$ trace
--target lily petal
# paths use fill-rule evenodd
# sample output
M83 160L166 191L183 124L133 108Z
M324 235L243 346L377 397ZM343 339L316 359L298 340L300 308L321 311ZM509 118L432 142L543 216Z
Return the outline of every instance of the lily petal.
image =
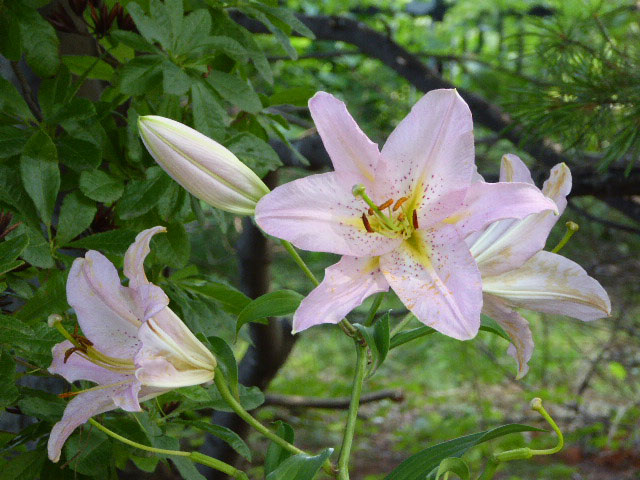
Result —
M392 239L376 233L367 232L361 217L367 210L366 205L362 200L353 196L350 188L359 181L357 177L330 172L310 176L290 182L278 187L262 198L256 207L256 222L266 233L289 241L297 247L306 250L327 252L351 256L370 256L388 252L400 243L400 239Z
M343 256L339 262L327 268L322 282L302 301L293 318L293 333L299 332L316 325L324 323L336 324L346 315L355 308L362 304L366 298L375 293L388 291L389 285L380 271L378 257L363 257L359 258Z
M544 211L527 217L521 220L504 220L491 225L471 244L471 250L478 264L483 276L494 276L518 268L536 253L544 248L550 231L559 219L559 215L555 215L550 211ZM571 188L571 172L565 164L559 164L552 169L549 179L545 182L542 192L556 203L559 213L563 212L567 204L566 198ZM512 165L518 165L512 158ZM527 168L522 164L519 170ZM471 239L467 239L468 245Z
M147 386L172 389L187 386L197 385L211 381L214 377L214 370L198 369L191 368L187 370L178 370L175 366L175 362L171 362L161 356L150 356L140 360L141 366L136 372L136 376L138 380Z
M611 305L607 293L597 281L588 275L586 271L576 263L562 256L546 251L540 251L518 269L495 276L483 278L483 288L484 292L504 299L508 304L546 313L565 315L585 321L595 320L611 315Z
M505 331L508 334L512 341L508 348L508 354L514 358L518 365L518 373L515 379L519 379L525 376L529 369L528 363L531 358L534 347L533 337L527 320L518 313L499 298L485 293L482 312L494 319Z
M414 232L412 237L395 250L381 257L380 268L392 288L410 311L423 323L450 337L462 340L473 338L477 334L480 324L480 315L482 304L482 297L480 273L466 245L454 228L446 226L438 230Z
M377 144L373 143L359 127L348 111L344 103L330 94L323 92L317 92L309 101L309 109L314 122L325 147L331 159L336 172L359 176L362 178L358 183L362 183L370 187L374 179L374 174L380 155Z
M528 168L520 158L513 154L506 154L502 156L499 182L516 182L527 183L531 185L535 185L530 172Z
M382 149L382 158L376 171L376 193L379 198L395 198L415 196L414 201L426 193L431 201L450 190L466 188L470 184L474 171L474 145L471 113L468 106L454 89L442 89L429 92L416 103L409 114L405 117L391 134Z
M52 354L53 360L51 365L48 369L49 373L61 375L70 383L79 380L87 380L102 385L106 385L123 382L129 379L134 379L132 375L114 372L105 368L99 366L83 357L82 353L76 351L68 356L65 353L74 347L72 343L68 341L64 341L55 345L52 350Z
M99 252L89 250L84 259L80 258L74 261L69 274L66 287L68 303L74 308L82 331L95 345L97 349L110 356L122 358L132 358L138 347L137 331L141 323L134 312L138 308L126 289L121 285L117 271L111 262Z
M550 199L546 197L534 186L524 183L494 183L476 182L468 188L464 203L464 207L453 215L445 220L446 223L454 224L462 237L479 230L494 222L507 218L522 218L546 210L557 212L556 204Z

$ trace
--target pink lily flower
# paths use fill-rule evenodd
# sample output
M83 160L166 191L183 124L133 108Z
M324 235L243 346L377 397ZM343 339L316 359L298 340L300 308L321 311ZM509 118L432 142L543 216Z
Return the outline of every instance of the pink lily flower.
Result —
M79 392L68 404L60 421L53 426L48 443L48 456L54 463L59 460L64 443L75 429L96 415L119 407L127 411L141 411L140 403L175 388L204 383L213 380L216 359L168 307L169 299L161 289L148 281L144 271L144 260L150 250L149 243L154 234L167 230L159 226L141 232L125 254L124 271L129 280L129 287L122 286L116 269L110 261L97 251L88 251L84 258L79 258L74 261L67 280L67 302L74 308L83 336L66 332L60 323L56 325L68 339L52 347L53 359L49 372L63 376L68 381L87 380L93 382L98 386Z
M280 186L262 198L256 207L256 222L266 233L289 241L298 248L344 255L340 261L327 269L323 282L304 299L294 316L294 333L321 323L337 323L368 296L391 288L420 321L449 336L459 339L471 339L479 329L482 304L481 274L463 238L500 219L519 218L545 210L556 210L555 204L531 185L524 183L496 183L474 182L474 146L471 114L468 107L455 90L434 90L425 95L391 134L381 151L360 129L342 102L327 93L319 92L308 103L318 131L331 158L335 171L306 177Z
M611 315L611 306L609 297L601 285L576 263L560 255L543 250L549 233L559 218L549 212L542 212L520 220L504 220L494 223L484 230L471 235L466 240L481 272L484 303L483 312L497 321L509 335L513 342L508 351L518 363L518 379L526 374L534 346L532 335L528 323L513 307L520 307L544 313L565 315L585 321L595 320ZM565 210L567 203L566 197L571 189L571 172L565 164L558 164L551 171L549 179L544 183L542 193L556 203L560 214ZM505 155L502 160L500 182L521 182L534 185L530 172L524 163L516 155Z

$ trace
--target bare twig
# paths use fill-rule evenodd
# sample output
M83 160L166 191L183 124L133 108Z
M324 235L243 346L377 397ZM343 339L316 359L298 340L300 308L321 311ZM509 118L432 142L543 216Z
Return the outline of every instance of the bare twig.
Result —
M38 122L42 122L43 117L39 107L36 102L32 91L28 81L19 65L17 61L11 61L10 63L13 71L20 84L22 90L23 96L29 108Z
M311 397L292 395L266 394L265 399L265 405L269 405L282 406L290 408L311 408L334 409L349 409L350 397L329 398ZM403 402L405 393L400 390L381 390L379 391L363 395L360 400L360 404L375 402L385 399L389 399L395 402Z

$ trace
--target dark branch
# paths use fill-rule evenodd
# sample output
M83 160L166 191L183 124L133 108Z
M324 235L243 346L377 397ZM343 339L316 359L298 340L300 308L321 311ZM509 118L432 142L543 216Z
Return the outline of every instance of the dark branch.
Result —
M265 405L269 405L282 406L290 408L310 408L333 409L349 409L350 397L330 398L309 397L293 395L265 394ZM385 399L389 399L395 402L400 402L404 401L404 393L400 390L383 390L363 395L361 396L360 404L375 402Z

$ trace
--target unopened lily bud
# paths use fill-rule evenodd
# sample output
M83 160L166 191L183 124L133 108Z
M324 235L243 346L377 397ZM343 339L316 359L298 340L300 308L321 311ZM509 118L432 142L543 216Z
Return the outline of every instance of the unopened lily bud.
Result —
M173 120L158 116L143 116L138 119L139 132L144 144L153 157L171 177L192 194L212 206L239 215L253 215L257 201L270 190L254 172L239 160L231 151L208 137L185 125Z

